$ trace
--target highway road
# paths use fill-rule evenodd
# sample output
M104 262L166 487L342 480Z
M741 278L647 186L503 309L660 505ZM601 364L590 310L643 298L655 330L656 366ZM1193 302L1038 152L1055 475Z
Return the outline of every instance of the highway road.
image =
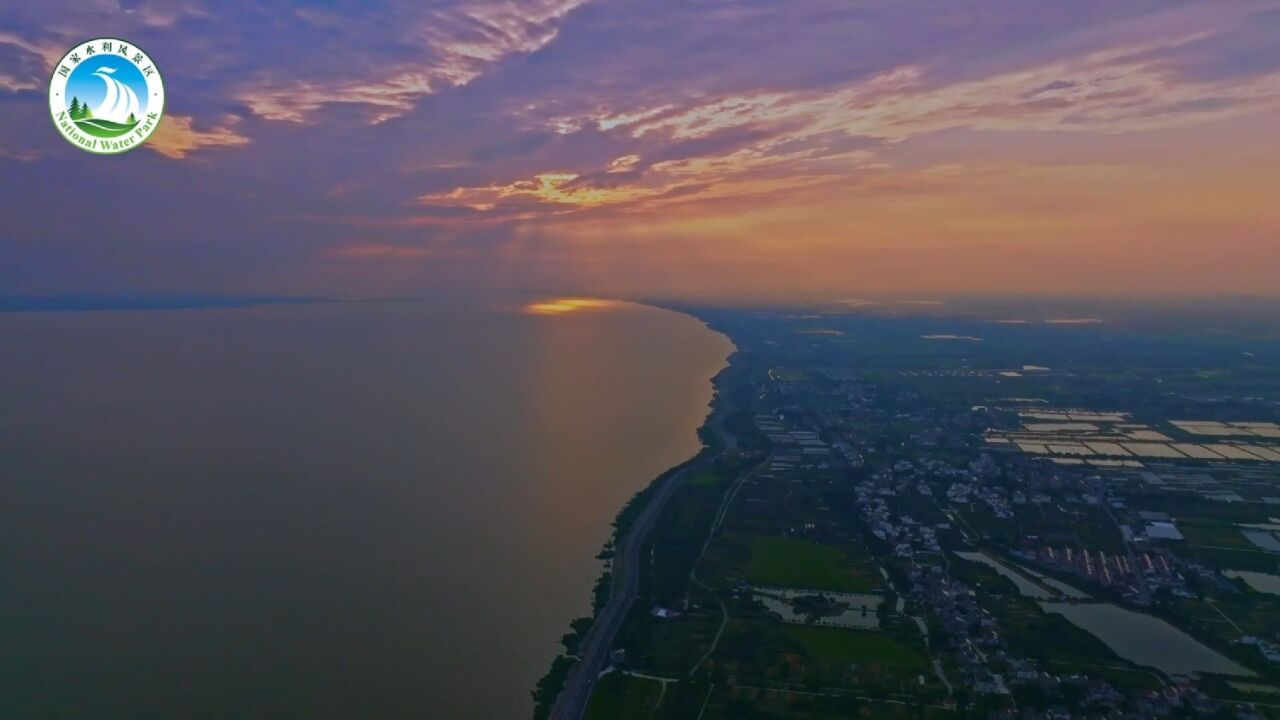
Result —
M630 608L637 596L639 584L640 551L650 531L675 490L688 475L706 467L727 451L736 447L736 438L723 428L723 418L727 408L720 407L712 417L708 427L722 440L721 450L665 478L623 537L616 542L611 575L610 597L579 647L579 660L570 670L564 687L558 696L549 716L552 720L580 720L584 715L597 679L607 665L609 652Z

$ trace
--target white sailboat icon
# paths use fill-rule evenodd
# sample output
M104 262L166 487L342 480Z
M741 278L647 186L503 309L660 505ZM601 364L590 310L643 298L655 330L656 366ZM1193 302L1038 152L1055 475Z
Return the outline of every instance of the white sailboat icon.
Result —
M142 112L141 104L135 92L128 86L112 77L116 69L104 66L93 72L93 76L100 78L106 86L106 94L102 101L92 112L94 118L122 124L127 124L132 116L136 122Z

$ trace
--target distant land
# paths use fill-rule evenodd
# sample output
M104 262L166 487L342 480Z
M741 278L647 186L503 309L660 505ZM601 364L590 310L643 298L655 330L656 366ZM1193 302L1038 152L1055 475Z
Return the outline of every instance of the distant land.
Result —
M0 312L45 312L180 309L210 309L244 307L260 305L331 302L322 298L275 296L200 296L196 295L154 296L69 295L65 296L0 296Z

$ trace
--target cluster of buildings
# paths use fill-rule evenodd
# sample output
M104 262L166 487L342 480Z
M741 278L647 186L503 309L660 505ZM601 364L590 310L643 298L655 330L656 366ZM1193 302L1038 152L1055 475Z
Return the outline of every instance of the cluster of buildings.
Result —
M757 415L754 420L756 426L770 441L775 450L769 470L782 472L796 470L827 469L831 465L832 448L821 439L817 431L809 429L788 428L783 425L784 418L771 415Z
M1058 692L1069 686L1077 686L1075 694L1082 697L1081 705L1091 709L1085 714L1074 714L1061 705L1043 710L1027 708L1020 711L1011 710L1005 714L1010 720L1080 720L1084 718L1103 720L1157 720L1173 717L1223 717L1224 704L1211 699L1189 682L1184 681L1144 693L1135 698L1130 707L1122 710L1119 706L1122 696L1107 683L1080 675L1054 676L1039 672L1038 678L1026 682L1036 682L1046 691ZM1253 709L1243 705L1229 707L1229 716L1239 720L1263 720Z
M980 606L972 589L963 582L950 578L941 565L912 563L907 572L912 599L926 607L941 626L949 654L963 675L963 684L982 694L1006 696L1009 692L1004 675L991 670L994 661L1007 660L1004 644L995 618Z
M948 569L943 550L954 541L952 522L969 535L1001 539L988 517L1027 527L1021 520L1042 516L1057 518L1055 529L1009 542L1026 542L1014 554L1043 569L1078 576L1142 606L1150 604L1153 594L1163 590L1177 597L1191 598L1185 575L1203 592L1201 573L1228 582L1209 567L1202 573L1175 554L1184 538L1172 519L1159 513L1131 512L1117 489L1118 480L1142 471L1148 476L1155 445L1169 446L1171 459L1179 443L1122 413L1017 408L1017 417L1028 427L1002 436L982 430L1007 408L977 406L966 413L936 408L907 389L887 390L832 371L841 406L820 411L795 405L816 431L788 429L772 415L757 419L775 445L775 462L798 465L811 457L810 448L829 454L835 466L849 467L858 515L899 585L906 574L905 602L924 611L914 618L928 639L936 673L945 685L965 688L1004 708L1004 716L1029 720L1126 717L1149 718L1210 716L1225 709L1185 680L1148 693L1119 692L1113 683L1086 674L1057 674L1033 660L1011 655L993 606ZM1047 462L1046 455L1068 455L1067 440L1082 447L1096 467ZM1280 647L1268 639L1247 636L1238 641L1255 647L1273 662L1280 662ZM1048 701L1031 710L1014 701L1026 685ZM1069 527L1073 516L1093 518L1093 534ZM950 506L984 506L980 522ZM1253 711L1244 705L1225 707L1237 717L1248 718ZM1020 445L1035 442L1045 445L1044 453ZM871 426L879 431L857 433L850 428ZM1109 516L1121 532L1111 538ZM1131 468L1123 458L1145 460Z
M1176 594L1190 596L1186 591L1183 577L1173 566L1165 554L1153 551L1137 553L1131 559L1127 554L1068 547L1056 548L1050 545L1040 544L1029 549L1013 553L1049 568L1081 577L1105 587L1113 588L1125 595L1140 596L1145 590L1150 591L1166 587Z
M970 504L976 502L980 502L986 505L998 519L1011 519L1014 515L1010 502L1010 496L1000 487L984 485L973 483L954 483L948 487L946 495L948 501L958 504Z
M1259 651L1269 662L1276 663L1280 663L1280 646L1267 640L1253 636L1247 635L1240 638L1239 643L1243 645L1248 645L1256 647Z
M891 488L878 485L871 481L862 481L855 486L855 494L865 522L874 537L893 546L895 555L910 558L918 551L940 553L941 549L938 540L938 531L951 529L949 523L926 524L918 522L909 515L895 516L889 506L886 498L897 493Z

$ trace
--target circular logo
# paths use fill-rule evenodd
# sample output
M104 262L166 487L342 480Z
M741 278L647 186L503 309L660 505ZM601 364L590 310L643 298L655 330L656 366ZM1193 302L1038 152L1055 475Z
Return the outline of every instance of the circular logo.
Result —
M88 152L100 154L122 153L140 146L156 129L162 116L165 98L161 75L148 55L132 43L114 38L95 38L81 43L69 50L55 66L49 90L50 109L54 124L60 134L72 144Z

